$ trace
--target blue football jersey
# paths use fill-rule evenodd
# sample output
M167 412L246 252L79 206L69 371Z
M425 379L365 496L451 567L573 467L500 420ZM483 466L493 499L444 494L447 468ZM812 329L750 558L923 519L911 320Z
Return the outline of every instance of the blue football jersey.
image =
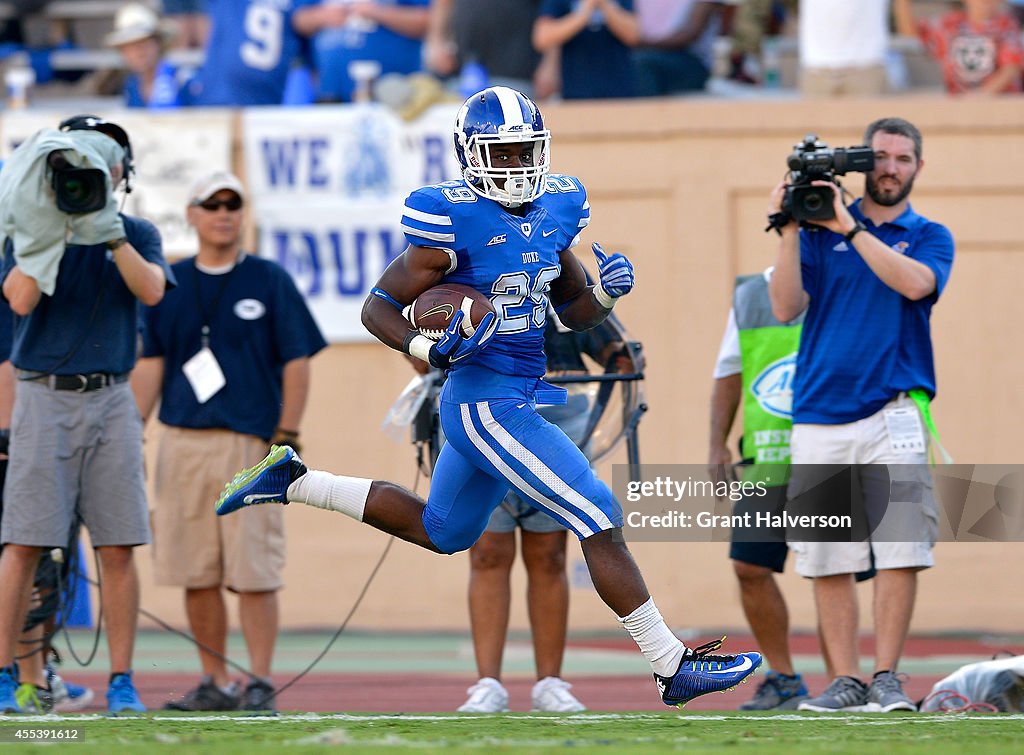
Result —
M292 28L292 14L296 8L316 3L318 0L209 0L206 4L212 30L206 47L204 66L188 86L188 99L191 105L216 106L279 105L282 101L288 72L301 47L301 38Z
M546 192L529 205L526 216L514 215L494 201L479 196L462 180L419 188L407 197L402 223L406 239L412 245L444 249L452 261L443 283L468 285L489 297L501 321L492 343L465 362L456 364L456 369L471 363L509 376L540 377L545 373L544 336L550 284L561 274L560 253L578 243L579 234L590 222L590 209L585 189L578 178L566 175L548 175Z

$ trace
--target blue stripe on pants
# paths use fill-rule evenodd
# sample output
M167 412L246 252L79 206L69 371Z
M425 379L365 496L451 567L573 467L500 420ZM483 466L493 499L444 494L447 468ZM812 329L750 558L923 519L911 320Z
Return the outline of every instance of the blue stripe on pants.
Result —
M424 517L426 529L435 545L448 552L469 547L481 533L491 512L497 506L510 484L583 539L603 530L622 526L621 510L608 487L594 475L586 458L558 427L543 419L528 402L504 399L464 404L441 401L441 421L448 443L439 458Z

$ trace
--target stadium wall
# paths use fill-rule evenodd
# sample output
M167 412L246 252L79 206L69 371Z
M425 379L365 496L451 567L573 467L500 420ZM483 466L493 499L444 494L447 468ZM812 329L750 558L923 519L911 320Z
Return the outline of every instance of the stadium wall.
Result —
M1024 240L1018 215L1024 205L1024 99L985 100L927 97L830 102L686 100L549 105L544 110L553 133L554 169L582 177L589 190L594 219L578 252L592 270L589 241L626 253L635 263L639 288L618 309L648 358L646 389L650 410L639 427L643 463L704 464L711 373L736 273L756 272L774 261L776 238L763 232L768 192L782 178L790 146L812 131L833 146L859 145L863 127L878 116L899 115L916 123L925 135L925 166L912 195L915 209L948 225L956 236L958 254L950 285L933 315L939 389L933 412L947 449L961 464L1018 462L1024 363L1015 333L1024 313L1019 287L1024 277ZM415 485L414 447L395 443L379 430L382 417L411 374L404 359L380 345L334 345L314 360L312 395L303 428L307 462L316 467ZM342 621L388 538L342 517L297 506L288 511L289 557L281 618L287 627L323 626ZM936 548L937 566L922 576L914 627L918 631L974 629L1019 631L1024 624L1024 604L1013 600L1024 544L944 544ZM352 624L389 630L466 629L467 555L440 557L401 543L394 545ZM632 547L661 609L675 627L704 629L744 625L725 543L638 543ZM571 630L613 630L617 625L587 583L578 547L570 542ZM142 557L144 607L184 625L179 591L154 586L147 554ZM789 572L782 578L795 628L813 628L814 614L810 585ZM524 574L516 566L512 627L526 628ZM844 181L856 196L861 193L862 179L853 174ZM871 625L867 601L860 621ZM611 461L599 470L610 481ZM150 448L159 429L150 428Z

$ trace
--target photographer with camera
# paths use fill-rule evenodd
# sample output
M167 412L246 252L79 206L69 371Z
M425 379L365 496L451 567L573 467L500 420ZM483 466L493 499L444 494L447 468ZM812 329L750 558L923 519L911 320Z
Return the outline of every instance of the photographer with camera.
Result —
M65 545L78 520L87 527L100 564L102 610L108 639L111 674L107 698L110 713L145 711L132 682L131 668L139 600L139 585L132 550L150 539L143 475L142 425L127 378L136 358L137 303L157 304L171 280L157 229L150 222L119 213L115 187L128 180L132 167L131 145L123 128L94 116L82 115L65 120L58 131L44 129L13 152L0 179L5 234L2 289L15 315L12 356L17 381L10 439L11 456L5 490L0 561L0 712L19 712L15 694L20 677L14 653L40 552ZM57 207L75 209L57 209L60 235L67 233L72 241L54 244L51 227L40 225ZM13 213L14 197L28 207Z
M932 549L937 529L937 514L927 468L929 433L935 433L927 405L936 392L929 319L931 310L949 279L955 245L948 229L913 212L908 198L923 164L921 134L914 125L900 118L883 118L868 125L864 138L874 157L872 168L860 163L865 174L865 195L847 208L834 176L845 171L839 150L830 151L811 137L797 148L802 157L789 180L776 186L770 197L770 223L782 236L769 292L775 317L787 323L806 309L794 384L791 459L795 466L788 496L805 493L798 465L900 464L923 479L913 481L923 492L916 503L901 503L902 513L920 534L915 542L792 542L798 574L813 579L821 635L836 677L823 693L800 704L800 710L825 711L852 710L915 710L896 673L913 610L918 572L933 565ZM875 673L869 687L858 679L857 633L858 609L853 576L873 565L878 569L874 585ZM815 198L831 195L831 204L821 207Z

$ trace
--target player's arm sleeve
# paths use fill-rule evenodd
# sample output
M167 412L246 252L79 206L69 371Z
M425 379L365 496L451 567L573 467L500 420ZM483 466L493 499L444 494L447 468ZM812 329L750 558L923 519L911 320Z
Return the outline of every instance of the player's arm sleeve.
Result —
M580 182L574 181L579 188L580 194L578 200L578 208L575 214L576 223L574 228L569 228L569 234L571 238L567 248L574 248L580 241L580 235L589 225L591 216L589 200L585 189Z
M741 373L742 368L738 327L736 321L735 310L731 308L729 314L725 330L721 342L713 373L713 378L718 379Z
M457 266L456 243L456 229L449 211L439 198L421 189L411 193L406 200L402 218L402 230L409 245L431 248L438 248L447 253L450 259L450 266L445 274L451 273Z

